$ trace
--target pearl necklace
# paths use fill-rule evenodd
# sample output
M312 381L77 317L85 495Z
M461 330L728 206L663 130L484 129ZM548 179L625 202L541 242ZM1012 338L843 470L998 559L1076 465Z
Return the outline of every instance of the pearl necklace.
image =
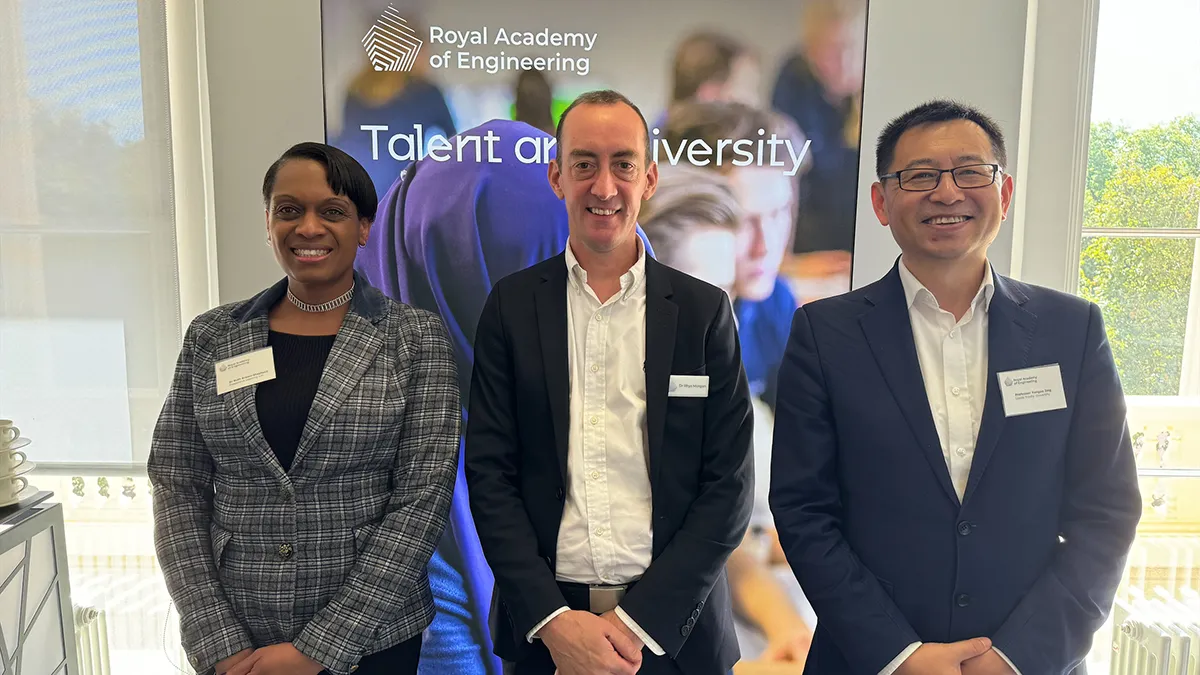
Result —
M290 302L302 311L312 313L320 313L327 312L340 307L348 303L352 297L355 289L353 282L351 288L339 297L321 304L310 304L302 301L295 296L289 287L287 290L287 296Z

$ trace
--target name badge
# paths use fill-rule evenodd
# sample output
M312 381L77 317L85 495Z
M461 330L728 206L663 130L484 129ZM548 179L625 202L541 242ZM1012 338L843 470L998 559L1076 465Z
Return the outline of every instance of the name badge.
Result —
M669 383L668 394L669 397L696 397L703 398L708 396L709 382L709 376L705 375L696 376L680 375L671 375Z
M1059 363L1050 365L997 373L1005 413L1007 417L1067 408Z
M243 354L219 362L215 364L217 394L221 395L244 387L275 379L276 374L272 347L268 347Z

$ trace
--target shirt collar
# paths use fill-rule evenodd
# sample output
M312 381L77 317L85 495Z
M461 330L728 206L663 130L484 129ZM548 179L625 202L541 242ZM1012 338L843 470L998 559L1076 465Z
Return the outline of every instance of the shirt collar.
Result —
M638 252L638 256L636 262L626 273L622 275L620 281L623 298L638 287L644 279L646 267L646 258L644 245L639 237L635 235ZM583 288L587 282L587 272L578 261L569 240L565 249L565 263L567 267L569 279L572 284L576 284L578 288Z
M906 299L907 308L911 309L918 300L934 308L940 307L935 297L912 273L901 258L899 265L899 273ZM983 310L988 312L995 289L994 277L990 262L985 262L985 275L972 302L972 307L982 302Z

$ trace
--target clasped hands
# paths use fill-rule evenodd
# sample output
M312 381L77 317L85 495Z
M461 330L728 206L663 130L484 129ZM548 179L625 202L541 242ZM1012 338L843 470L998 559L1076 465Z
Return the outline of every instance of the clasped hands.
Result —
M538 635L550 652L559 675L633 675L638 672L642 662L642 642L613 611L599 616L583 611L571 610L558 615L539 631Z
M291 643L282 643L255 650L247 649L217 663L215 667L215 675L318 675L325 670L323 666L297 650Z
M894 675L1016 675L1005 660L993 649L989 639L980 637L953 643L942 644L928 643L923 644L901 664Z

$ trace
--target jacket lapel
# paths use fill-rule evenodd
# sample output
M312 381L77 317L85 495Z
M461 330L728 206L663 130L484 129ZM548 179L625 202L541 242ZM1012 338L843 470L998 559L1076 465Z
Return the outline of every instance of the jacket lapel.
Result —
M860 321L868 343L892 395L903 414L937 480L950 500L957 504L959 500L952 484L930 408L914 340L907 304L897 266L891 273L875 284L867 293L867 300L875 306L861 317Z
M555 443L561 478L566 485L567 474L569 428L569 375L567 299L567 273L564 253L558 255L549 262L542 283L535 292L535 305L541 349Z
M988 312L988 370L985 385L985 403L964 498L964 503L970 498L982 476L994 452L1006 421L997 373L1027 367L1037 317L1023 307L1027 297L1006 279L994 274L995 291Z
M384 299L381 293L368 285L360 278L356 278L356 292L326 360L317 392L313 400L293 461L293 470L299 465L351 393L357 388L363 376L374 363L384 344L384 336L376 325L386 316Z
M280 478L285 473L265 439L257 413L256 400L257 383L225 393L222 397L225 408L230 418L245 440L247 448L266 466ZM216 362L267 347L269 326L266 314L252 316L234 325L214 351Z
M647 256L646 263L647 303L646 308L646 360L645 365L647 416L647 443L649 459L649 476L652 489L656 486L662 463L662 450L668 393L676 334L678 307L670 298L673 292L670 282L659 265Z

